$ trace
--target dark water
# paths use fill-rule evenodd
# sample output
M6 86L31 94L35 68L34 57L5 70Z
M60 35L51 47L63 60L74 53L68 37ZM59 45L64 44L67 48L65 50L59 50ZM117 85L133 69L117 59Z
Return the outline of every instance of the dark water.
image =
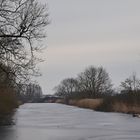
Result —
M26 104L21 106L15 115L16 125L12 126L2 127L0 129L0 140L140 140L140 118L134 118L130 115L117 113L108 113L96 112L91 110L78 108L59 104Z

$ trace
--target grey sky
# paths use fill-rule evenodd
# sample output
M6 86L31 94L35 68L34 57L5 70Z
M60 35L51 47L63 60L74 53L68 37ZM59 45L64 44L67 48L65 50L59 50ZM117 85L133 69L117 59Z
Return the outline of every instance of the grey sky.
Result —
M91 65L99 66L103 66L109 73L113 83L118 86L120 81L124 80L126 78L134 72L140 75L139 68L140 70L140 7L140 0L45 0L40 1L48 3L49 10L51 23L47 28L47 37L44 43L48 48L43 52L42 57L47 59L44 63L40 64L40 68L43 76L37 79L42 87L44 94L53 94L53 87L57 85L62 79L69 77L74 77L83 70L87 67Z

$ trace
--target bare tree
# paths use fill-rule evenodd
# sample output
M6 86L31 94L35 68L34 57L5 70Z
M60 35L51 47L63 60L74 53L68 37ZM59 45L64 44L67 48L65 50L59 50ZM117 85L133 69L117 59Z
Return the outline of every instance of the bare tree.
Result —
M100 67L97 68L92 66L88 68L78 76L79 86L82 93L82 91L85 92L90 93L90 97L98 97L98 96L110 94L112 90L112 86L111 81L108 74L104 68Z
M109 95L113 92L112 87L111 81L108 74L104 68L100 67L97 68L92 66L88 68L84 71L85 72L80 73L76 79L72 78L68 78L63 80L56 88L55 86L56 95L65 97L80 98L95 98L103 96Z
M45 37L45 32L44 28L48 25L48 12L45 5L42 5L37 2L37 0L0 0L0 59L3 64L11 68L12 71L9 71L16 76L16 81L20 82L22 80L20 79L28 81L29 77L29 75L35 75L37 74L35 70L35 65L38 60L35 55L35 52L41 49L40 46L35 45L37 44L36 42Z
M62 97L65 97L66 95L65 89L63 85L59 84L58 86L54 87L55 95Z
M68 78L66 79L65 79L56 87L53 89L56 91L56 95L63 96L64 97L68 97L72 96L72 94L78 91L78 81L76 79L72 78Z
M123 82L121 82L121 87L123 91L130 92L136 92L140 90L140 79L137 78L136 74L134 74L128 78Z

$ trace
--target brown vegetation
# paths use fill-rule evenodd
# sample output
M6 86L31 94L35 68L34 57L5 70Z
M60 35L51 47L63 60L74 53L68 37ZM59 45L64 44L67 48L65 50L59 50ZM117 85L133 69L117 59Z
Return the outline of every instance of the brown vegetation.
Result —
M58 99L54 102L57 103L65 104L64 103L66 102L62 99Z
M15 94L10 91L10 89L5 89L7 90L4 89L2 90L0 90L0 114L7 114L11 112L14 108L18 107L18 104Z
M132 105L125 103L127 102L123 102L118 100L115 101L115 98L114 100L110 99L112 100L106 99L83 99L79 100L69 100L69 105L76 106L78 107L92 109L98 111L113 112L129 113L140 113L140 107L139 105L131 104ZM57 102L60 103L65 103L63 102Z
M112 106L113 111L116 112L130 113L140 113L140 106L130 105L126 104L122 102L117 102L119 103L115 102Z
M57 88L55 88L56 92L55 94L65 99L63 100L65 101L60 101L58 102L76 106L84 108L87 108L99 111L110 112L134 113L140 113L140 79L137 78L135 73L123 82L122 81L120 87L121 91L117 92L112 89L112 85L108 74L102 67L97 68L95 67L89 67L89 68L79 75L78 74L78 78L74 79L72 78L64 79Z
M13 89L8 88L10 89L6 88L8 89L0 89L0 125L8 125L12 123L12 118L11 118L14 112L15 108L19 107L18 106L18 103L15 95L13 91L11 90Z
M102 104L102 99L83 99L79 100L70 100L69 103L71 105L77 106L83 108L95 109L94 110L101 104Z

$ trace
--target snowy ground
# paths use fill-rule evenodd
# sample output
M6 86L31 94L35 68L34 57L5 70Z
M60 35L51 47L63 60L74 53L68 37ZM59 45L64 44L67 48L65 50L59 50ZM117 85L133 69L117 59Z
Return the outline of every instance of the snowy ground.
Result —
M96 112L91 110L58 104L25 104L20 107L15 117L16 119L16 125L10 127L0 128L0 140L140 140L140 118L134 118L130 115L118 113L110 113Z

